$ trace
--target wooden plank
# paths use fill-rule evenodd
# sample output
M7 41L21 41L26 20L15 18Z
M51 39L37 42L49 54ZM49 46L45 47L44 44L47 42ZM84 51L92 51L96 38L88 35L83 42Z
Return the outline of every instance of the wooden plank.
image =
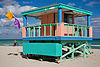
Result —
M48 25L49 24L54 24L54 13L49 13L51 14L46 14L41 16L41 24L45 24L48 24L46 25L45 25L46 27L46 36L50 36L50 25ZM45 33L43 32L45 28L43 27L41 27L41 36L44 36ZM54 26L52 26L52 36L54 36Z

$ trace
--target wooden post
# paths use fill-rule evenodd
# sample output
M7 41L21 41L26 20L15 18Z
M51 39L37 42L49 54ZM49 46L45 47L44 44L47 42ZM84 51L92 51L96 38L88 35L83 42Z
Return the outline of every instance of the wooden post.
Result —
M72 16L72 24L74 24L74 13Z

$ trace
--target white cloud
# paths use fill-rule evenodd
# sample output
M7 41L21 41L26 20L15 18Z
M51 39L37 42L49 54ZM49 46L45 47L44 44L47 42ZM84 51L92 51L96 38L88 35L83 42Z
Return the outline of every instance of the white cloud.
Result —
M10 6L5 6L2 8L0 8L0 12L1 10L0 15L4 15L2 16L6 15L6 14L9 10L16 16L21 16L21 12L26 11L28 10L37 8L38 7L26 6L22 6L18 5L14 6L15 5L8 5Z
M37 8L38 7L30 6L23 6L19 5L19 3L14 0L2 0L3 1L0 1L1 6L2 4L2 8L0 8L0 15L4 16L5 15L6 15L9 10L16 16L21 16L21 12L26 11L28 10Z
M67 5L71 6L75 6L77 4L73 3L68 3Z
M100 1L92 1L87 4L86 5L86 6L90 6L91 7L96 4L100 4Z
M1 19L1 22L7 22L7 20L5 19Z
M16 20L14 18L10 20L5 19L7 18L2 18L0 21L0 27L15 27L14 23L12 23ZM16 18L19 20L21 28L23 25L23 18Z
M1 2L0 0L0 5L4 6L4 5L8 6L9 5L15 5L19 3L14 0L2 0Z

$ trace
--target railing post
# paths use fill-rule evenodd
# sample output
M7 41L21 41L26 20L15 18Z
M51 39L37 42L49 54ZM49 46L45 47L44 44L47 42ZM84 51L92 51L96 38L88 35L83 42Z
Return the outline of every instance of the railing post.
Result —
M30 37L30 27L28 28L29 32L28 30L29 34L28 36Z
M69 23L67 26L67 36L69 36Z
M87 37L87 27L85 27L85 37Z
M32 37L32 27L30 30L30 37Z
M74 24L72 27L72 36L74 36Z
M83 37L83 27L81 27L81 37Z
M40 29L40 25L39 27L39 33L38 31L39 34L39 38L40 36L40 31L41 33Z
M50 23L50 36L52 36L52 27Z
M80 27L76 26L77 30L76 31L75 36L79 36L79 28Z
M32 37L35 37L35 27L33 27L34 32L33 30L34 33L34 36Z
M46 26L44 26L44 36L46 36Z

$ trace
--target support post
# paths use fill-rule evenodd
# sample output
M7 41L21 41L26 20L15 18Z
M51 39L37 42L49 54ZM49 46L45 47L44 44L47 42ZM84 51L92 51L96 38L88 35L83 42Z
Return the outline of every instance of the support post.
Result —
M62 23L62 8L58 8L58 23Z
M23 17L23 22L25 28L27 25L27 18L25 14Z
M83 47L83 56L85 59L86 55L86 43Z
M90 27L91 26L90 23L90 15L88 15L87 18L87 26ZM89 29L87 29L87 36L89 36Z
M72 59L74 59L74 50L72 53ZM72 43L72 51L74 48L74 43Z
M27 27L27 19L26 15L24 15L23 18L23 23L24 25L22 26ZM26 29L26 38L27 36L27 28Z
M87 19L87 26L90 27L90 16L88 14Z

